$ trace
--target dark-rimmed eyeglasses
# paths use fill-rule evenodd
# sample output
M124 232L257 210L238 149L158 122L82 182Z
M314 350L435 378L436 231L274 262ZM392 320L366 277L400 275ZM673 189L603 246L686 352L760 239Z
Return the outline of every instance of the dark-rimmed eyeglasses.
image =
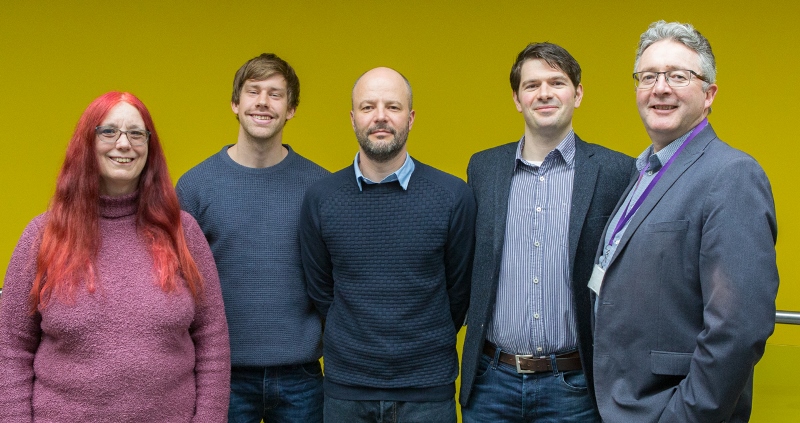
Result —
M669 71L655 72L651 71L637 72L633 73L634 84L637 89L650 89L655 85L660 75L664 75L666 83L671 87L684 87L689 85L693 76L702 81L706 81L703 77L694 71L690 70L671 70Z
M121 134L125 134L131 145L138 146L146 144L150 136L150 132L144 129L130 129L126 131L110 126L98 126L95 128L96 134L101 141L108 143L115 143L121 136Z

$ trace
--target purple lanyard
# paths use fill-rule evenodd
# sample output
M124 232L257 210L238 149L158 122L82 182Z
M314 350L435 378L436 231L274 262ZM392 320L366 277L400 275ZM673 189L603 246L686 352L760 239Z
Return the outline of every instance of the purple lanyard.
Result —
M659 180L675 159L689 142L709 124L706 117L695 128L681 145L664 165L659 170L654 178L634 204L633 207L630 207L630 199L626 207L622 216L616 225L608 244L610 246L618 233L628 222L642 204ZM632 191L635 192L645 173L649 167L649 161L648 165L640 171L637 182Z

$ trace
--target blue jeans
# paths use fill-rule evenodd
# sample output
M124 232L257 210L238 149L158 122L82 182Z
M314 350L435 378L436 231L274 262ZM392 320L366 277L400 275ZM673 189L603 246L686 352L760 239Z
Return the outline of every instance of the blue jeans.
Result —
M442 401L424 402L418 402L355 400L341 400L325 395L324 405L325 423L332 423L456 423L455 399Z
M498 362L499 349L494 358L484 355L480 359L476 378L467 406L461 408L463 423L531 422L592 423L601 421L595 409L589 393L583 370L526 374L517 373L516 368L507 364Z
M228 417L229 423L259 423L263 419L265 423L321 423L323 408L323 376L319 361L300 365L268 367L233 367L231 374L231 390Z

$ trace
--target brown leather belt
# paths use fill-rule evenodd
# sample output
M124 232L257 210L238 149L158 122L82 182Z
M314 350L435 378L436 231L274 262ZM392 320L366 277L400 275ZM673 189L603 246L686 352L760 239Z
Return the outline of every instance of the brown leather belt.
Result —
M506 364L516 367L518 373L532 373L560 371L561 372L582 369L579 353L576 351L556 356L556 368L554 371L550 357L535 357L531 355L515 355L506 353L501 351L499 355L499 361ZM495 345L486 340L483 351L487 356L494 358L496 351Z

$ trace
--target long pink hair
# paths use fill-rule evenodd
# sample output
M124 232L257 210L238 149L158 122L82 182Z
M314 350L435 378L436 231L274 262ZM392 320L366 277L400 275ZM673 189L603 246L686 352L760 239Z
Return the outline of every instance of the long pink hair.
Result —
M194 298L198 298L202 289L202 278L187 246L180 218L180 206L168 173L165 157L152 119L146 107L138 98L128 92L109 92L95 99L83 112L68 146L65 159L56 183L56 190L51 202L36 263L36 274L30 296L32 312L39 306L45 307L52 298L70 298L84 280L90 293L96 289L95 261L99 247L99 218L100 174L95 152L96 135L95 130L112 108L121 102L128 103L137 109L151 135L148 142L148 157L138 182L138 205L136 215L137 231L147 244L153 259L156 279L165 292L178 290L178 278L181 274Z

